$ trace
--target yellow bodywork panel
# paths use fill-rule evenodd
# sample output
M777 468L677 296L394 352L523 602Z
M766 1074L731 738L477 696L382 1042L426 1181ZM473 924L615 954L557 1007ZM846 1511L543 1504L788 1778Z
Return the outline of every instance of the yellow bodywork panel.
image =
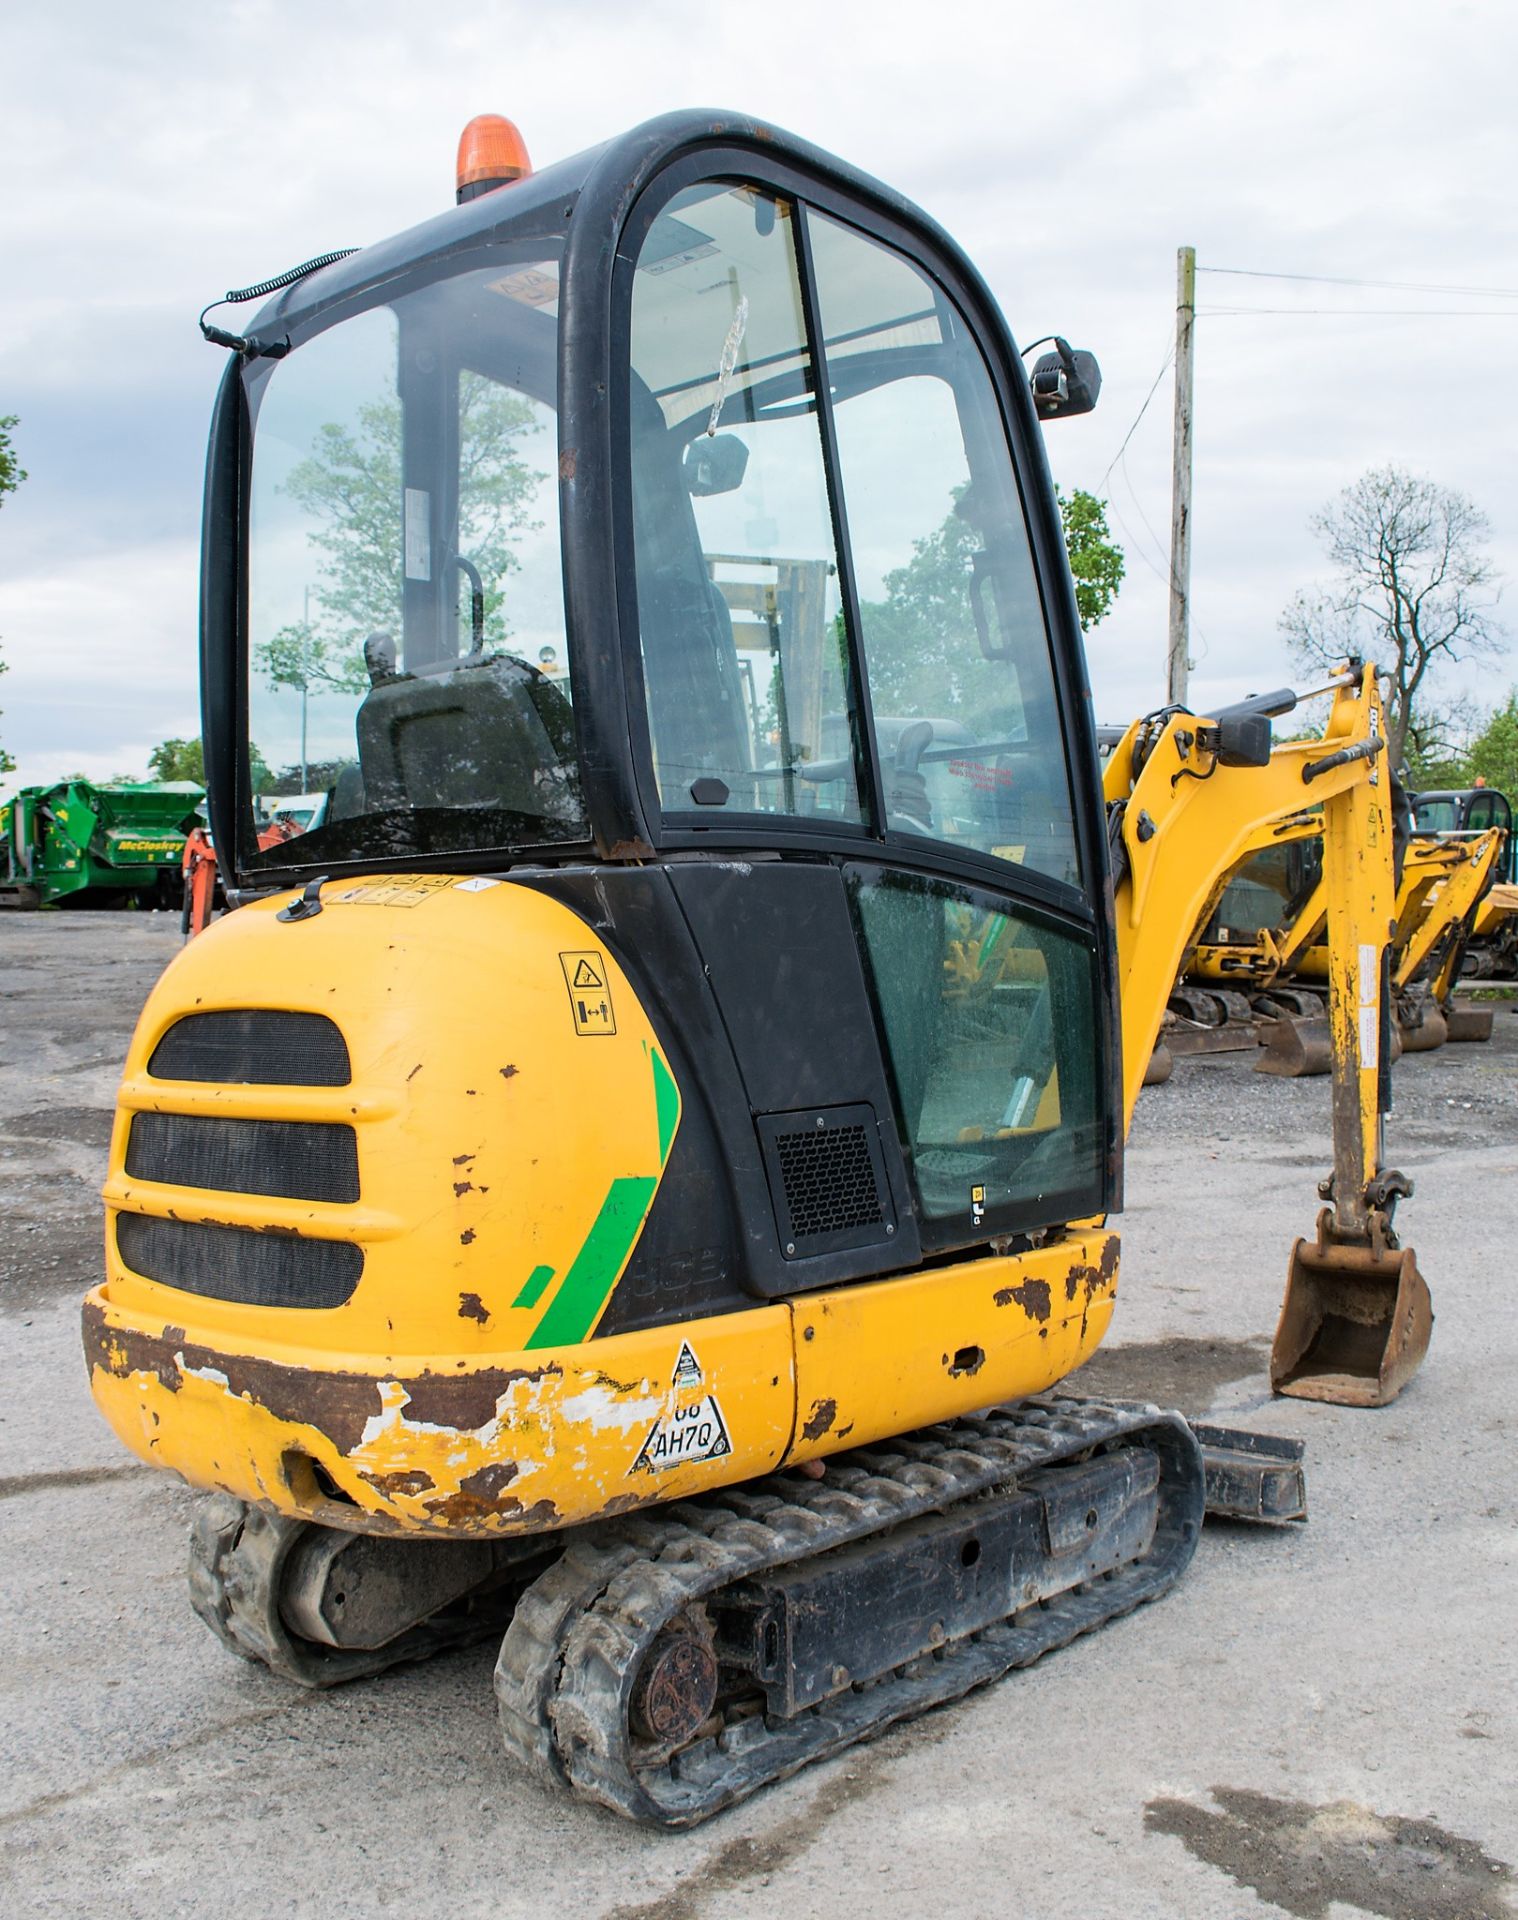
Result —
M1518 915L1518 884L1502 882L1493 886L1478 907L1472 930L1473 938L1482 939L1491 937L1508 917Z
M826 1454L842 1444L861 1445L1053 1386L1088 1357L1106 1333L1115 1302L1118 1259L1117 1235L1096 1228L1030 1252L807 1296L795 1302L798 1429L791 1460Z
M1371 997L1358 933L1389 926L1391 903L1391 823L1387 778L1380 764L1385 736L1374 667L1343 673L1321 738L1278 743L1264 766L1226 766L1201 745L1206 721L1184 712L1132 725L1106 762L1103 787L1109 804L1122 803L1123 874L1114 888L1122 1013L1125 1120L1131 1119L1174 982L1230 875L1273 824L1296 820L1307 806L1322 807L1331 943L1340 952L1340 999L1358 1010ZM1367 1131L1374 1115L1375 1049L1352 1042L1341 1019L1335 1034L1362 1078L1359 1102ZM1379 966L1380 938L1372 943Z
M242 908L186 947L149 997L127 1060L107 1185L107 1279L86 1301L83 1332L96 1401L129 1448L198 1485L349 1530L478 1536L542 1531L752 1478L778 1466L1050 1386L1094 1350L1109 1322L1116 1285L1116 1238L1098 1227L1018 1257L990 1257L650 1329L594 1337L660 1184L680 1120L680 1093L651 1025L615 957L571 910L525 885L477 879L378 876L324 888L320 915L282 922L277 899ZM351 1126L356 1140L359 1199L347 1204L218 1191L128 1174L130 1126L138 1113ZM252 1305L163 1284L123 1260L116 1225L129 1217L350 1243L362 1250L362 1270L346 1301L320 1308ZM351 1084L332 1087L172 1081L149 1071L161 1039L176 1021L199 1012L260 1009L333 1017L349 1047Z

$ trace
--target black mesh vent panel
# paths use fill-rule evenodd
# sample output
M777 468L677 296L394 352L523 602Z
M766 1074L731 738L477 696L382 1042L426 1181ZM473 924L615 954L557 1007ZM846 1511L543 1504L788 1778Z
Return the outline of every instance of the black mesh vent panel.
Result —
M169 1028L155 1048L147 1070L153 1077L185 1081L300 1086L342 1086L350 1083L351 1071L347 1047L339 1028L324 1015L273 1010L225 1010L186 1015Z
M758 1117L756 1122L765 1152L766 1168L786 1258L797 1258L885 1241L894 1233L894 1223L873 1109L864 1104Z
M864 1127L850 1126L779 1133L775 1142L793 1235L806 1238L878 1223L883 1216Z
M200 1295L243 1304L290 1308L331 1308L349 1299L363 1271L363 1251L354 1244L123 1214L115 1221L119 1256L132 1270L154 1281Z
M360 1196L355 1133L351 1127L338 1124L238 1119L174 1114L137 1113L131 1121L125 1168L130 1177L191 1187L337 1203L356 1202Z

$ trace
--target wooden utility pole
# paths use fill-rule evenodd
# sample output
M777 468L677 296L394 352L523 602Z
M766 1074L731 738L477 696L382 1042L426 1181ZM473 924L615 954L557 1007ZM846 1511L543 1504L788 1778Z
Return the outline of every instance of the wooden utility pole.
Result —
M1189 660L1189 605L1191 526L1193 379L1196 253L1192 246L1178 248L1173 449L1173 490L1171 539L1167 701L1182 705L1187 699Z

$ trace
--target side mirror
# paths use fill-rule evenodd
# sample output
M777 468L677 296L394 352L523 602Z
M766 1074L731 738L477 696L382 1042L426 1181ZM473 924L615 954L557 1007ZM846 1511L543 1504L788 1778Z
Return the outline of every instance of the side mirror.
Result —
M683 466L686 488L692 496L701 497L729 493L739 488L745 476L749 455L749 448L737 435L721 434L713 436L701 435L687 447Z
M1041 421L1088 413L1094 409L1101 389L1101 373L1095 356L1088 351L1071 349L1065 340L1055 336L1056 350L1040 357L1034 365L1031 382L1035 411Z

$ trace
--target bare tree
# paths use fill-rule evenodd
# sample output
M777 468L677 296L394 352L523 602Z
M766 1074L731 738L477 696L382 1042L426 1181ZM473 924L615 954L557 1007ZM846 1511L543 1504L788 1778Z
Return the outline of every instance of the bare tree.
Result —
M1412 727L1427 700L1426 680L1437 667L1500 649L1503 635L1490 617L1499 597L1495 571L1483 549L1490 528L1486 517L1465 495L1390 465L1368 471L1311 520L1338 572L1332 584L1299 591L1278 622L1298 658L1313 666L1329 666L1351 654L1375 661L1388 680L1387 721L1392 765L1402 764Z

